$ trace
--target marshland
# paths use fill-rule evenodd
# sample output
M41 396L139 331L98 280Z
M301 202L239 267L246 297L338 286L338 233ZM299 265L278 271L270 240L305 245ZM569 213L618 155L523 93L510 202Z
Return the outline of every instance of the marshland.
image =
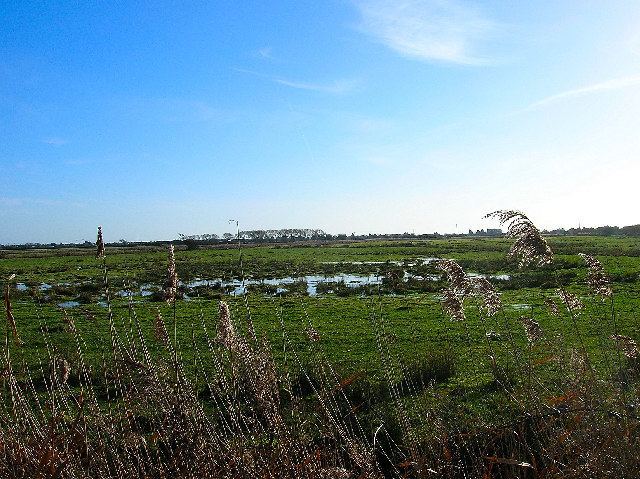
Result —
M637 444L639 376L637 311L640 306L640 239L621 237L543 237L527 217L516 212L500 212L496 215L509 229L508 237L364 242L298 246L236 244L233 248L188 248L179 244L148 250L106 247L99 236L97 250L1 251L0 267L5 295L6 335L3 358L2 469L10 477L580 477L606 474L632 478L639 464L633 451Z
M640 227L637 207L640 172L640 11L637 0L503 2L492 0L167 1L103 2L2 0L0 4L0 370L0 479L575 479L640 477Z

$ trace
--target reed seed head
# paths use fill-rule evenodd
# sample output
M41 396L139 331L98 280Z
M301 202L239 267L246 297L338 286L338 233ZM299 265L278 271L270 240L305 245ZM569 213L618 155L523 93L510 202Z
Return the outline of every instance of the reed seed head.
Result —
M550 298L546 298L545 297L544 302L550 314L557 317L560 313L557 303L552 299Z
M473 288L473 294L480 297L482 301L484 309L485 309L488 316L493 316L503 307L498 293L493 285L490 281L483 277L476 277L471 280L471 284Z
M466 318L463 305L463 300L455 290L451 288L447 288L443 290L441 298L441 303L444 311L450 316L452 321L464 321Z
M320 341L320 335L318 331L314 328L312 327L308 327L305 331L308 338L311 342L316 342Z
M460 321L465 319L464 310L463 311L465 297L469 296L478 297L482 300L482 305L490 317L498 312L502 306L499 295L492 284L486 278L480 277L476 277L472 278L468 277L462 268L457 262L447 259L436 261L436 267L445 273L450 284L449 288L443 291L442 298L443 309L456 321Z
M70 332L75 333L76 331L75 320L74 322L73 317L69 316L69 315L65 309L61 308L63 315L63 320L64 322L67 326L67 330Z
M157 310L156 315L154 321L154 337L159 341L166 347L169 343L169 336L162 316L159 310Z
M521 316L520 320L523 325L527 339L530 343L534 343L542 339L543 335L543 331L538 322L529 317Z
M582 374L586 372L588 368L588 362L586 357L584 353L578 349L572 348L570 351L569 360L569 364L572 370L579 374Z
M546 241L542 236L539 230L527 216L521 212L512 210L501 210L486 214L484 218L497 218L501 225L507 225L507 236L516 239L509 252L509 256L518 259L521 268L533 263L539 266L551 263L553 259L553 253Z
M354 476L346 469L342 467L328 467L320 470L318 475L319 479L348 479Z
M217 332L217 341L228 349L233 349L235 342L235 329L231 320L230 312L228 304L224 301L220 301L219 308L219 316Z
M279 398L278 380L274 361L267 341L263 340L262 345L249 355L251 368L253 371L252 380L254 392L259 406L269 421L272 427L277 428L280 424L282 419L278 410Z
M97 238L96 247L97 245L96 254L96 258L104 258L105 256L105 247L103 239L102 228L101 226L98 226L97 234Z
M52 375L54 380L58 386L66 384L69 378L71 370L71 366L67 360L63 358L54 358L52 366Z
M638 359L640 356L640 352L638 348L637 343L633 339L628 336L617 334L610 336L610 338L613 342L614 340L619 350L620 349L627 358L632 359Z
M587 265L588 268L587 283L595 294L600 295L604 299L608 298L612 296L612 292L608 275L606 274L602 265L599 260L592 256L584 253L579 253Z
M445 259L436 261L435 267L445 273L452 289L461 294L466 294L471 290L471 286L467 277L463 269L456 261L447 259Z
M178 279L176 271L176 267L174 250L174 246L170 244L168 254L168 262L167 277L165 282L164 291L164 298L167 303L171 303L175 302L177 290L178 283Z
M582 310L584 306L582 302L578 296L563 289L560 289L559 291L561 299L567 308L570 313L575 312Z

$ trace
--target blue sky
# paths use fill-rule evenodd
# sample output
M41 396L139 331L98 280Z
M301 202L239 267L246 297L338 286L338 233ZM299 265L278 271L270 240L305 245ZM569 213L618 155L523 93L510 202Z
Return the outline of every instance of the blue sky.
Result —
M640 6L637 1L536 1L532 2L420 0L295 1L262 2L1 2L0 21L0 243L94 240L96 225L103 224L106 240L173 239L180 233L220 233L231 230L227 219L238 219L242 228L318 227L330 232L449 232L496 226L481 217L489 210L521 208L542 227L638 223L638 181L640 177Z

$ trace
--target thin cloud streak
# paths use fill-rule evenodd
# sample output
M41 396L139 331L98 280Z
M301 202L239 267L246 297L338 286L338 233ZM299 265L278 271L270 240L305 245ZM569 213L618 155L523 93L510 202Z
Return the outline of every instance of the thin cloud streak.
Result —
M41 141L44 143L53 146L62 146L67 144L68 140L62 138L56 137L49 137L51 138L46 138Z
M272 48L270 47L262 47L261 49L260 47L256 53L258 56L264 60L274 60Z
M357 86L359 82L354 79L344 79L325 84L301 81L291 80L280 77L263 74L249 70L237 68L234 68L234 71L251 75L268 80L275 83L297 89L333 94L345 94L354 90Z
M640 75L614 79L566 91L552 95L533 103L526 108L525 111L534 110L548 106L555 103L570 99L607 91L613 91L640 85Z
M261 58L268 59L273 59L272 52L272 48L270 47L264 47L259 49L258 49L257 53Z
M354 90L357 85L357 81L353 80L338 80L331 84L322 84L293 81L280 78L274 78L273 81L279 84L298 89L335 94L344 94Z
M403 55L424 60L470 65L487 64L488 60L473 53L475 45L495 29L495 24L482 16L477 10L452 0L381 0L373 1L355 0L355 4L361 14L361 23L359 29L381 43Z

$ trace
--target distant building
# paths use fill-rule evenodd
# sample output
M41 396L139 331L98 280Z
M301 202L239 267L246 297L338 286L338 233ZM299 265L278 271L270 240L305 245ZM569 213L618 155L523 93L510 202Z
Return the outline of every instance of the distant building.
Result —
M491 236L491 237L498 236L502 236L503 233L501 229L491 228L490 228L485 231L485 230L481 229L474 232L473 230L469 229L468 235L471 236L480 236L484 237Z

